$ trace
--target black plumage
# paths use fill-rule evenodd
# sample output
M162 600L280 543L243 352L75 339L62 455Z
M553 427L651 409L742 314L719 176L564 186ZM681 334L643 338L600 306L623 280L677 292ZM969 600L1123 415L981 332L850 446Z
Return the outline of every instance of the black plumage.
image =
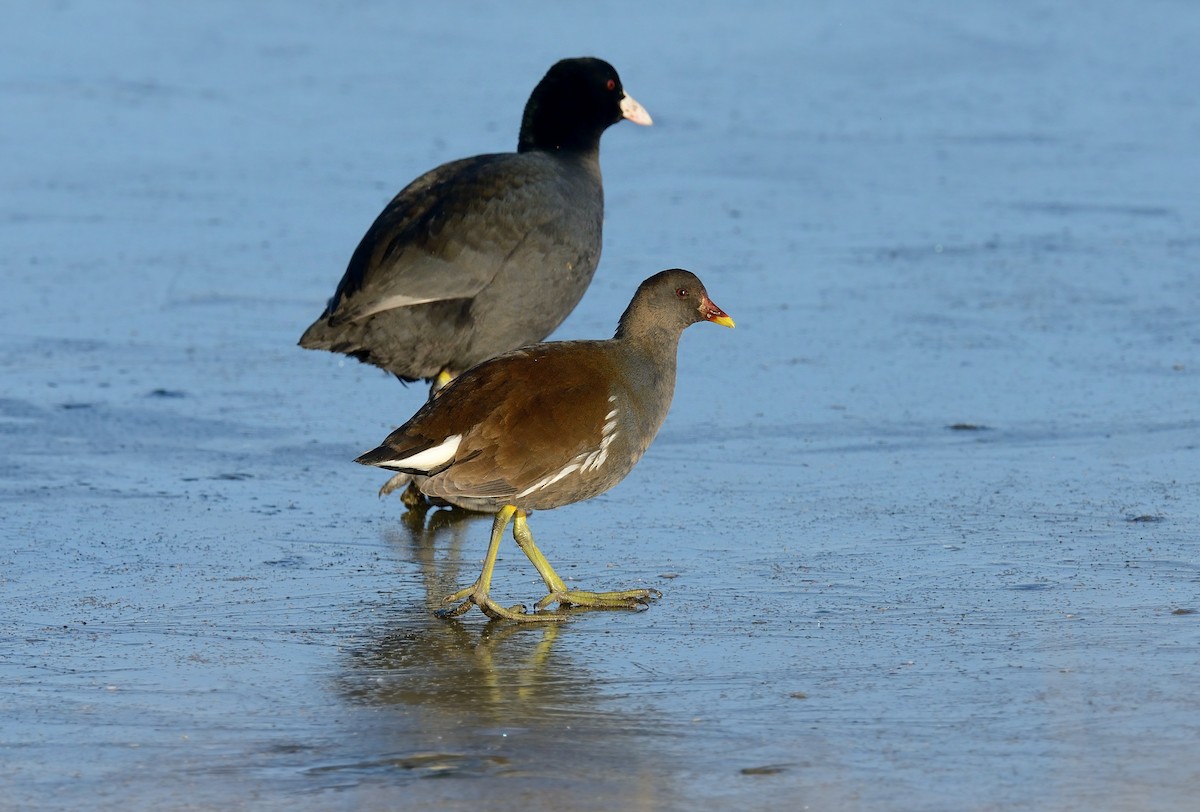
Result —
M558 61L535 88L525 108L516 152L481 155L444 164L413 181L390 202L361 240L327 309L300 338L301 347L339 352L388 370L403 380L449 378L489 357L545 338L565 319L585 292L598 264L602 243L603 193L599 161L599 141L604 130L624 117L641 124L651 123L643 108L626 93L614 68L602 59L580 58Z

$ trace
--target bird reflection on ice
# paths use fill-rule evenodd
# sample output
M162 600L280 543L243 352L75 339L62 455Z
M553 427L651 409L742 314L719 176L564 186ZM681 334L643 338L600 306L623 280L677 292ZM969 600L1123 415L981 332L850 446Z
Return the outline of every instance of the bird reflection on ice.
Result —
M541 624L529 626L494 620L481 624L435 617L421 605L397 607L398 612L367 642L347 653L338 689L349 702L380 708L379 723L361 731L361 757L314 768L343 780L352 775L361 781L406 781L423 777L506 776L504 782L417 782L413 788L438 799L479 797L501 806L505 797L537 797L533 808L580 808L581 799L591 798L609 808L657 809L671 793L672 771L652 743L663 732L659 720L618 710L619 686L594 675L574 657L590 633L586 624ZM410 511L388 537L418 567L427 599L433 605L474 561L462 562L462 542L479 519L486 524L490 517L458 510ZM561 765L572 764L568 782Z

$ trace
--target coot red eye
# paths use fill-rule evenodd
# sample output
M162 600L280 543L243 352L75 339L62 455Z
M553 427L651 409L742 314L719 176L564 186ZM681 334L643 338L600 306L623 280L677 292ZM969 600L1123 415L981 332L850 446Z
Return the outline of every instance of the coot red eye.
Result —
M606 88L610 91L614 90L616 86L616 83L614 79L611 78L606 81Z
M677 295L681 298L687 298L689 291L685 288L677 289Z

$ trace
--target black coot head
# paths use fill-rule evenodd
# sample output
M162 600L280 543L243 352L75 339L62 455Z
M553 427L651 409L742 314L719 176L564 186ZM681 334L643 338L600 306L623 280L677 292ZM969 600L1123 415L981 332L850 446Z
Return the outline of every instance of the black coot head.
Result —
M590 57L563 59L553 65L533 91L525 108L518 147L521 152L534 149L552 151L597 149L602 131L624 118L646 126L652 122L644 108L625 92L620 78L615 69L606 61Z

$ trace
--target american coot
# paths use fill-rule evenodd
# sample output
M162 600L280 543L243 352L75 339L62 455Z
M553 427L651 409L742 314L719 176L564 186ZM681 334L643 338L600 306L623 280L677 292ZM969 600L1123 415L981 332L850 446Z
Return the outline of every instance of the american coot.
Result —
M392 200L363 237L324 312L302 335L299 346L342 353L383 368L403 380L435 380L435 387L487 358L546 337L564 320L582 296L596 269L602 242L603 196L598 145L603 131L623 118L648 126L652 118L625 90L614 67L597 58L574 58L555 63L535 88L526 104L516 152L482 155L444 164L413 181Z
M503 608L488 596L498 548L508 522L514 521L514 538L544 580L550 592L535 605L539 611L552 603L599 608L633 608L658 595L648 588L599 593L569 589L535 545L526 520L527 511L557 507L600 495L622 480L646 451L665 419L673 396L679 338L687 326L705 320L732 327L734 322L710 300L698 277L679 269L660 272L642 283L622 317L613 339L540 343L498 356L467 371L438 392L407 423L388 436L381 446L359 457L356 462L414 475L417 486L426 495L497 512L482 573L473 585L449 596L446 602L462 602L447 614L461 614L474 604L491 617L525 620L560 620L562 614L525 612L523 607Z

